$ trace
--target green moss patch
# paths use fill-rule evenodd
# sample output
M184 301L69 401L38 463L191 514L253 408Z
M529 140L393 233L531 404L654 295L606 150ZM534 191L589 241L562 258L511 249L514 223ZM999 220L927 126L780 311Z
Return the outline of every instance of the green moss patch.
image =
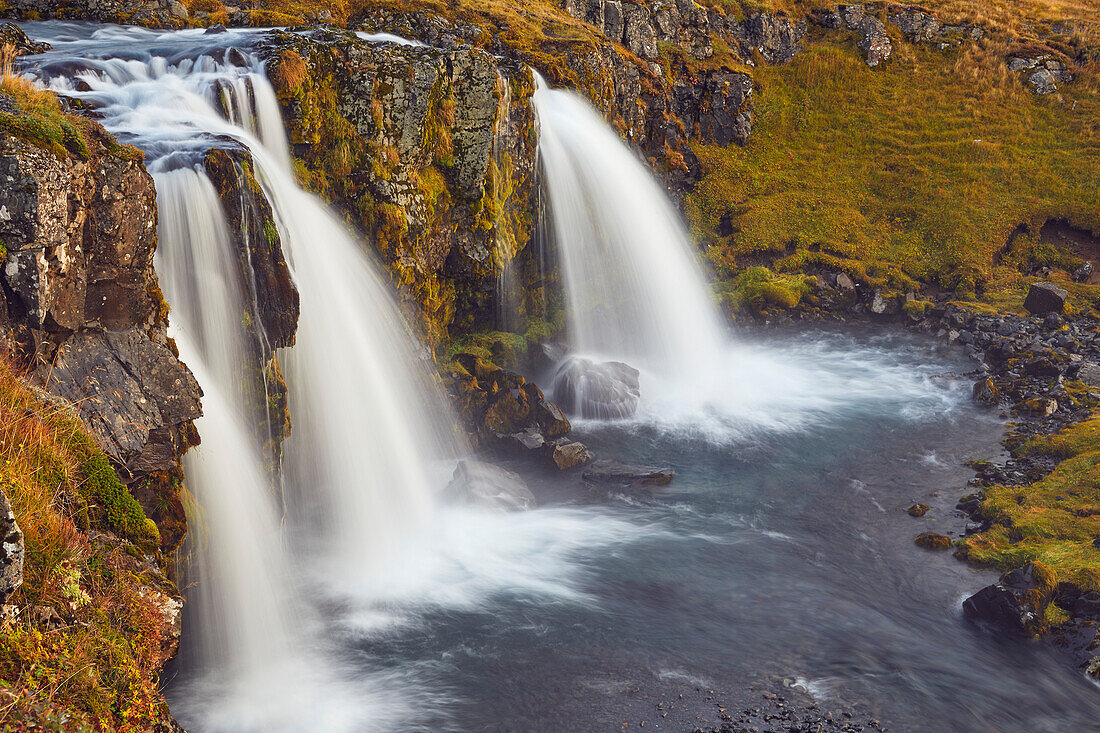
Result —
M1093 544L1100 536L1100 413L1055 435L1033 438L1018 449L1024 454L1042 454L1063 459L1051 474L1030 486L1020 487L993 486L987 489L982 514L995 524L987 531L965 539L965 554L970 560L1006 570L1015 568L1032 561L1040 561L1053 572L1057 580L1075 583L1084 589L1100 590L1100 549Z

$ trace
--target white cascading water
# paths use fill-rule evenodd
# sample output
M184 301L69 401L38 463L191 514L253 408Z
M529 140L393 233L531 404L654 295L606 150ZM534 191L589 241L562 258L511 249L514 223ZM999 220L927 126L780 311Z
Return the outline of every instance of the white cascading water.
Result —
M636 420L722 443L769 430L798 430L845 406L846 397L862 394L876 398L865 382L849 379L846 370L822 370L815 361L765 343L738 343L725 331L696 250L673 205L650 172L587 101L571 91L551 89L537 76L533 103L539 122L541 175L552 227L552 237L562 269L570 346L579 357L626 362L640 371L640 395ZM555 396L566 405L588 403L587 417L624 417L616 410L622 393L610 389L611 403L573 398L593 383L569 374L566 359L555 386Z
M242 368L247 362L240 316L246 309L237 277L234 250L217 194L208 178L192 169L183 168L155 175L159 215L157 265L166 297L173 303L173 329L180 352L204 388L204 416L196 423L204 444L184 458L188 482L204 512L192 524L192 541L198 548L198 608L204 630L202 662L214 668L239 669L255 662L268 668L295 653L291 628L301 622L294 617L294 601L285 591L287 561L283 554L278 521L258 445L246 427L252 420L237 388L244 376ZM210 562L211 558L234 557L233 563ZM248 516L247 527L239 519Z
M169 64L163 56L141 55L119 41L132 31L107 28L89 38L60 35L50 39L63 70L51 79L55 87L95 105L106 128L145 150L157 184L161 217L158 265L173 310L172 325L182 356L205 389L202 445L186 456L188 483L203 511L194 521L200 588L189 604L198 631L187 638L197 649L197 666L210 673L189 686L176 710L181 719L204 730L362 730L366 720L385 729L392 716L408 717L408 711L394 701L381 710L367 689L341 690L333 672L340 666L319 651L314 619L303 613L291 555L284 552L275 492L264 466L260 442L248 430L243 376L248 367L242 316L247 312L223 210L199 162L215 136L227 136L248 148L271 207L302 303L297 346L283 355L296 429L285 445L285 466L298 516L310 516L318 522L303 528L339 566L358 571L386 556L378 550L428 519L433 508L436 461L458 454L459 445L446 402L412 345L417 342L360 245L317 199L301 190L292 178L288 147L274 94L257 63L236 52L246 65L235 65L206 55ZM193 32L150 35L149 43L206 40ZM84 70L70 78L72 60L84 54ZM98 58L113 51L128 58ZM49 62L38 73L51 78Z
M633 155L590 104L572 91L552 89L537 75L533 103L540 125L539 154L564 281L571 348L583 355L624 361L644 371L670 378L700 363L714 363L727 343L695 251L674 207L646 167Z

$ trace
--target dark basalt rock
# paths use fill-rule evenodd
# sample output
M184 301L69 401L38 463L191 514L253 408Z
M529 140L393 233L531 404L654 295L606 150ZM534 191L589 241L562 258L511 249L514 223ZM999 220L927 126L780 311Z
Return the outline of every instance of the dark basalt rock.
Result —
M1063 313L1066 299L1068 295L1067 291L1053 283L1047 282L1039 282L1031 284L1023 306L1032 314L1041 315L1052 313Z
M597 363L583 357L571 357L560 366L554 380L553 392L556 400L571 414L576 414L586 418L615 419L630 417L636 412L640 396L639 371L622 362L609 362Z
M1043 591L1042 584L1036 577L1034 565L1029 564L1004 574L997 583L987 586L963 602L963 610L967 617L988 623L1011 634L1030 635L1036 631L1042 619L1042 612L1049 601L1049 593Z
M610 460L600 460L594 462L583 471L582 478L591 489L597 486L610 489L650 489L654 487L667 485L673 480L674 472L671 468L627 464Z

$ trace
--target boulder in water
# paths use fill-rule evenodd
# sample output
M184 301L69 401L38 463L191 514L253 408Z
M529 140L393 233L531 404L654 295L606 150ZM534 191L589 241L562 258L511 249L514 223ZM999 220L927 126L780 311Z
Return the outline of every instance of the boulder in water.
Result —
M582 478L589 488L602 488L624 490L637 490L650 491L652 487L668 485L675 474L672 468L628 464L612 460L602 460L594 462L583 471Z
M561 364L555 377L553 390L555 399L567 412L587 418L610 419L626 418L635 414L640 396L639 371L622 362L606 362L598 363L582 357L571 357Z
M1030 635L1042 622L1043 613L1051 599L1051 588L1045 573L1031 562L1022 567L1004 574L997 583L987 586L965 600L963 604L964 614L969 618L989 623L1004 631L1021 635Z
M590 461L592 457L585 445L581 443L564 439L560 439L552 445L551 457L559 470L566 470L578 467Z
M456 467L451 480L443 492L446 497L460 502L511 510L529 509L536 506L536 501L525 482L518 474L488 463L472 460L461 460Z

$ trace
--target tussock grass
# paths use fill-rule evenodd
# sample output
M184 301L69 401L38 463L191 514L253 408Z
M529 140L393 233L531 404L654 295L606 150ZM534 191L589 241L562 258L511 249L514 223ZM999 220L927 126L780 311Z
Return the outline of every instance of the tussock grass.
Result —
M82 528L111 529L124 536L123 526L132 519L141 523L155 543L155 532L74 415L71 406L45 398L26 386L5 360L0 360L0 482L25 536L25 581L9 601L24 609L19 620L5 622L0 632L0 689L12 694L0 697L0 730L23 730L34 724L49 730L144 730L163 714L164 704L158 690L154 668L168 630L142 585L168 583L162 579L138 578L132 573L133 559L117 551L107 554L94 550ZM50 609L58 618L47 624L35 619L35 607Z

